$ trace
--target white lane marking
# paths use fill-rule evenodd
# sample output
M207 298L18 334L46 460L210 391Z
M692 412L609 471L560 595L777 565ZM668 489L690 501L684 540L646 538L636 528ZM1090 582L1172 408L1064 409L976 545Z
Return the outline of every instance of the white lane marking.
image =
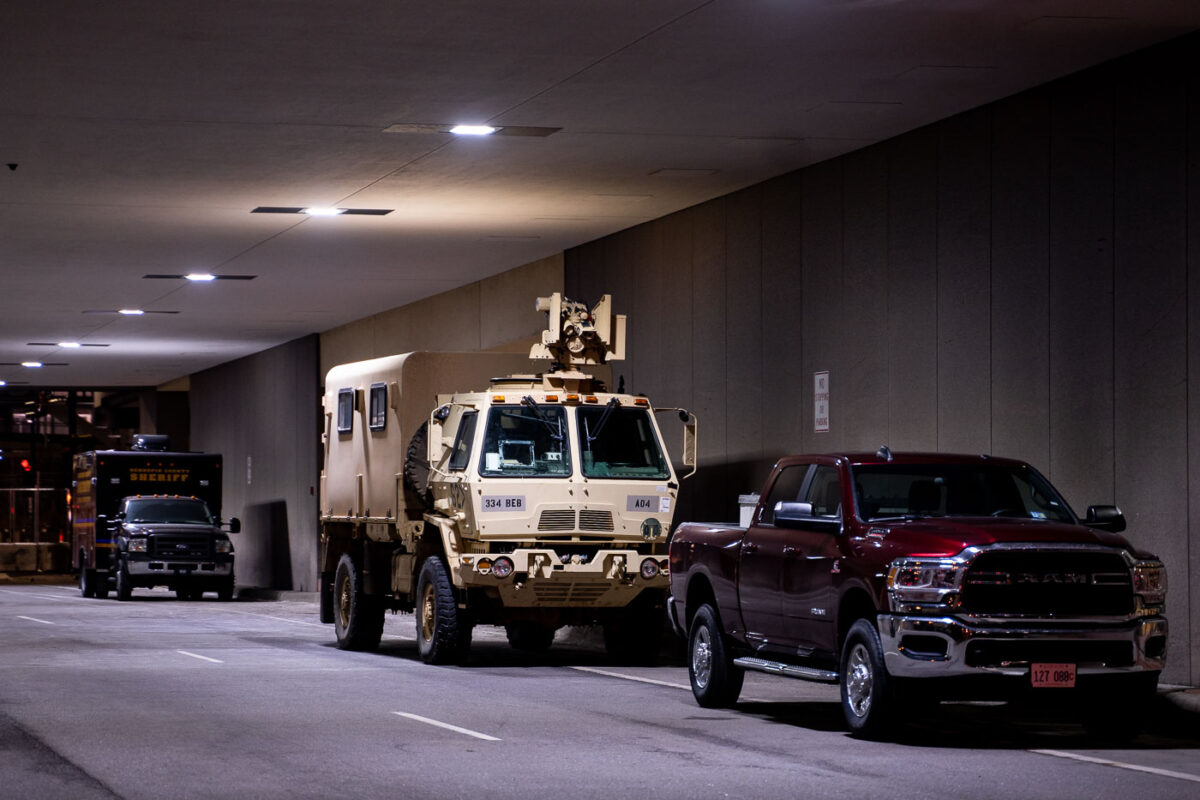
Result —
M1195 775L1128 763L1074 753L1052 750L1031 750L1028 752L1054 757L1074 760L1172 778L1193 782L1200 783L1200 775Z
M393 714L413 720L459 733L486 741L501 741L501 739L485 734L411 713L394 711Z
M18 615L17 619L22 619L43 624L50 625L55 625L56 623L29 616Z
M180 654L208 662L219 664L225 663L224 661L208 657L187 651L183 650L177 650L176 652Z
M268 619L302 625L321 627L328 627L325 623L315 622L305 620L300 620L253 612L243 611L235 609L223 609L230 613L234 613L249 616Z
M56 601L64 601L72 598L57 596L46 594L41 594L34 592L23 592L5 589L0 591L6 594L11 594L23 597L34 597L42 599L46 599Z
M572 666L571 669L615 678L644 683L691 691L690 685L686 685L654 679L628 675L589 667L579 666Z

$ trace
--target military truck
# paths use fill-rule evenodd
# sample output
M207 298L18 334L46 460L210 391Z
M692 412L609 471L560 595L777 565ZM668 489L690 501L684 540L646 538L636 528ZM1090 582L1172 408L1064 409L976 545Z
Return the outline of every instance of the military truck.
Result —
M419 654L426 663L456 662L468 657L474 625L502 625L512 646L533 653L551 647L556 631L566 625L602 625L607 650L618 658L651 658L657 651L664 625L668 536L680 485L648 398L610 389L611 361L624 358L625 316L613 314L609 294L593 307L555 295L538 299L537 308L547 314L547 328L528 354L414 352L335 366L326 375L324 400L324 463L320 486L320 620L333 624L340 649L376 650L388 611L414 613ZM684 466L695 467L696 419L683 409L658 409L678 412L683 423Z
M131 450L96 450L74 455L71 505L73 538L73 565L78 571L82 596L104 598L114 589L119 600L129 600L134 587L166 586L183 599L197 599L206 591L216 592L220 599L231 600L234 590L234 550L228 534L240 532L240 522L235 517L227 522L220 521L222 456L218 454L170 451L166 436L137 435Z

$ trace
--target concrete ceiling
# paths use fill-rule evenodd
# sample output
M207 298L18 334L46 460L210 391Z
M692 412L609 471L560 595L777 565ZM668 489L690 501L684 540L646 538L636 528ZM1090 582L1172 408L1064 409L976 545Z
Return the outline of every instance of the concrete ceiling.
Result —
M0 381L53 387L154 386L202 369L474 281L1200 28L1200 3L1182 0L511 0L505 2L317 0L43 0L3 3L0 22ZM389 214L324 217L252 212L255 208L313 206L392 210ZM459 138L437 127L462 122L509 126L500 136ZM202 284L143 276L194 272L255 277ZM159 312L131 318L112 313L125 307ZM60 340L103 346L61 349Z

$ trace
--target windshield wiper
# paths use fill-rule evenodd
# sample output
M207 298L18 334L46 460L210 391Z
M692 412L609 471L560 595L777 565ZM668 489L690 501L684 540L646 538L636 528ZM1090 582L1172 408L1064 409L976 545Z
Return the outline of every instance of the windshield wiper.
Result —
M597 427L594 434L591 433L587 418L584 418L585 438L589 451L592 442L598 438L611 415L614 410L619 404L616 397L610 399L597 423Z
M545 425L549 432L552 439L561 442L563 438L561 427L562 421L561 416L556 420L557 424L553 423L545 413L531 396L525 396L522 400L522 404L527 405L533 412L537 419Z

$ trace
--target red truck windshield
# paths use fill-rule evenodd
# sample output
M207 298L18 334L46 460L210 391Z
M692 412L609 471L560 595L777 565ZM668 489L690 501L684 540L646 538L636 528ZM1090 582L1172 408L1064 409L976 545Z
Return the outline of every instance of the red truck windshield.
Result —
M1074 517L1068 505L1047 481L1031 469L998 464L874 464L852 467L859 516L866 521L910 517L980 516L1015 517L1073 523Z

